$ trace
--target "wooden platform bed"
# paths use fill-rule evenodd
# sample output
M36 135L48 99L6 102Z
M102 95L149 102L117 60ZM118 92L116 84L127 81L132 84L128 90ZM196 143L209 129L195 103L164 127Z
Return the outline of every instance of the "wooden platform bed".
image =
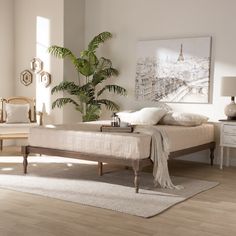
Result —
M29 154L40 154L54 156L58 156L72 158L85 160L94 161L98 162L98 167L99 175L102 175L103 171L102 168L104 163L116 164L125 166L132 167L134 172L134 180L135 192L138 193L139 189L139 175L143 167L153 164L150 158L141 159L139 160L127 159L123 159L112 156L97 155L71 151L56 149L42 147L32 146L22 146L23 164L24 172L26 175L27 171L28 161L27 159ZM210 142L202 145L196 146L189 148L177 151L171 152L169 156L171 158L178 157L187 154L194 153L200 151L210 149L210 164L213 165L214 156L215 142Z

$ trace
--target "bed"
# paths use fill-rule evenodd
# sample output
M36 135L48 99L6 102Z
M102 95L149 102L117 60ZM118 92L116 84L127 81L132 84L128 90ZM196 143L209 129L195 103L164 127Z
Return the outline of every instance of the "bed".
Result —
M102 175L102 167L103 163L107 163L120 164L126 166L132 167L134 171L134 183L136 194L139 190L139 176L142 168L151 164L152 164L150 157L152 138L150 134L137 131L140 129L135 129L133 133L106 133L100 132L101 123L92 123L90 124L60 125L53 125L45 127L35 127L31 129L29 136L29 146L22 146L24 173L27 173L28 160L27 159L29 154L38 154L58 156L81 159L85 160L98 161L99 170L99 175ZM210 162L212 166L213 164L215 144L214 139L214 126L211 124L205 124L195 127L172 126L164 125L157 125L159 131L167 133L169 143L169 158L172 158L199 151L209 149L210 151Z

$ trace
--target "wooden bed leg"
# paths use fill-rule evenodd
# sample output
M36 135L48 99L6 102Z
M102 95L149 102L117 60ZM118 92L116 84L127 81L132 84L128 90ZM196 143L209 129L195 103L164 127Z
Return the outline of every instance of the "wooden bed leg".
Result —
M136 193L140 192L139 191L139 177L140 179L139 175L139 171L138 170L134 170L135 177L134 178L135 192Z
M102 176L103 174L103 163L102 162L98 162L98 172L99 176Z
M3 149L3 141L4 140L0 139L0 151L4 150Z
M139 161L137 160L133 162L132 165L134 172L134 179L135 193L138 193L139 191L140 176L139 171L140 171L139 168Z
M29 152L28 154L27 147L26 146L22 146L21 153L22 151L23 159L23 168L24 174L28 174L27 173L28 159L27 161L28 156Z
M211 166L213 166L214 158L214 152L215 148L213 147L214 148L210 148L210 162Z
M24 174L28 174L27 173L28 159L27 161L28 154L26 154L22 157L24 158L23 161Z

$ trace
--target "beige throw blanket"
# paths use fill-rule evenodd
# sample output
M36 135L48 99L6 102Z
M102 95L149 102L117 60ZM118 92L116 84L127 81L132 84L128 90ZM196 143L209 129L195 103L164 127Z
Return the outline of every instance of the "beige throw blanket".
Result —
M164 130L159 130L158 127L154 126L138 126L135 128L135 132L138 132L148 134L152 136L151 153L151 157L150 157L153 162L154 166L153 167L154 185L157 186L158 182L162 188L177 189L182 189L182 186L175 186L172 182L169 175L168 165L169 151L169 146L168 137Z

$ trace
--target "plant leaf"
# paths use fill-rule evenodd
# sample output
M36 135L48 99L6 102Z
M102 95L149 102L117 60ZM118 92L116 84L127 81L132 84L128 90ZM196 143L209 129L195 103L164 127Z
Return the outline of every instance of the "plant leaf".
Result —
M107 59L103 57L101 57L98 62L97 69L96 67L96 72L98 72L102 70L107 69L112 67L112 63L111 60Z
M108 78L112 76L117 76L119 74L118 70L117 70L114 68L109 68L105 69L99 72L101 74L102 74Z
M112 68L109 68L102 70L97 73L94 73L92 81L93 86L95 86L100 83L112 76L116 76L118 75L118 71L116 69Z
M77 61L77 70L83 75L87 77L91 76L94 72L96 68L96 65L95 65L91 63L90 62L89 60L82 58L78 58Z
M75 105L76 107L80 105L72 99L70 98L59 98L55 100L52 104L52 109L54 109L56 107L60 108L69 103L71 103Z
M58 85L52 88L54 89L51 90L51 94L53 94L57 92L63 91L67 91L68 93L73 95L77 93L72 92L75 91L79 90L80 87L73 82L65 81L64 81L62 82Z
M111 92L121 95L127 95L127 93L126 89L123 88L123 87L116 85L107 85L99 91L97 92L97 96L100 96L104 91L109 90L107 91Z
M101 110L101 106L98 104L89 104L86 109L86 113L87 114L83 115L83 121L93 121L99 119Z
M73 63L75 62L77 58L76 57L69 49L55 45L53 45L48 48L48 52L52 55L56 57L61 58L69 57L72 61Z
M106 99L99 99L101 100L97 100L95 101L99 104L104 104L105 106L108 110L117 111L119 110L119 106L114 102L110 100Z
M89 51L93 51L93 52L98 48L99 44L100 44L111 38L112 38L112 34L109 32L105 32L107 31L103 32L94 37L90 43L89 42L88 49Z

